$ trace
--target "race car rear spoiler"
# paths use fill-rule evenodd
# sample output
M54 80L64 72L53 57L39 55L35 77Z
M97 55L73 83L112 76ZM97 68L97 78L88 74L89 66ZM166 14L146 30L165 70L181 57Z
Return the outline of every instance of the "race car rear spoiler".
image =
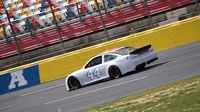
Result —
M143 54L143 53L148 51L151 47L151 45L146 45L146 46L139 48L129 53L133 55L134 54Z

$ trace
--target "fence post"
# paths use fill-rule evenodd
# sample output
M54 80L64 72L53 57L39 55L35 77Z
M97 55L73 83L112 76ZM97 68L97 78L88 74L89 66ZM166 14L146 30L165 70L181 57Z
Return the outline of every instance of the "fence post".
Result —
M62 49L64 53L66 52L64 47L64 43L62 37L61 36L60 29L58 23L56 19L55 13L52 7L52 2L51 4L50 0L48 0L48 2L50 6L51 12L53 16L53 22L55 23L57 34L58 32L58 38L60 42L61 46L61 50Z
M147 2L147 0L144 0L144 4L146 11L147 14L150 22L150 26L153 27L152 20L149 8Z
M196 8L197 8L198 15L200 15L200 11L199 0L195 0L196 4Z
M102 23L103 27L107 40L109 40L109 38L108 33L106 28L104 19L103 19L101 11L99 7L99 5L97 1L98 0L94 0L96 5L97 5L97 9L100 17L100 19Z
M33 31L33 28L30 21L31 17L28 16L26 19L27 22L29 26L30 26L32 27L28 29L28 31L33 39L34 37L35 39L35 35Z
M105 2L106 1L102 0L103 2L103 7L105 8L105 12L108 17L109 14L107 10L107 6L106 8Z
M134 9L134 4L133 6L132 0L128 0L131 8Z
M2 25L3 29L3 33L4 37L8 43L7 37L6 39L5 36L6 38L6 34L5 31L6 33L5 26L7 25L3 24Z
M21 52L18 41L17 41L15 32L14 31L12 24L10 20L10 17L7 10L3 1L0 1L3 3L3 7L5 11L9 24L11 29L14 40L14 41L16 48L19 58L19 62L22 66L23 63L23 60L21 54ZM6 38L7 38L7 37L6 36Z
M77 2L75 4L78 12L78 16L81 23L83 20L81 16L81 15Z

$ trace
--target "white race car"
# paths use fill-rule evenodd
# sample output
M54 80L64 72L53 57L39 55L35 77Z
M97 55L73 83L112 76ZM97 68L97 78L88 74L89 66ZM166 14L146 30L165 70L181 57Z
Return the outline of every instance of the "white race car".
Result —
M114 79L118 78L126 73L136 70L140 71L144 69L147 64L149 64L158 59L158 57L151 46L152 45L148 45L141 48L135 48L126 46L109 50L98 55L89 60L81 69L75 72L74 72L66 77L66 86L67 90L74 90L87 85L90 84L106 79L111 78L109 79Z

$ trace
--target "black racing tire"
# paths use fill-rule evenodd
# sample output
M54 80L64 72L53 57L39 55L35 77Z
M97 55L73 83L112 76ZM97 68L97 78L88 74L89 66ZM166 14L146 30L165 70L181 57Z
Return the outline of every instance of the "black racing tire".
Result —
M141 71L145 69L146 65L146 63L143 63L141 64L137 66L136 65L136 70L139 71Z
M110 66L108 71L111 79L116 79L120 77L121 76L121 72L119 68L116 66Z
M69 91L70 90L75 90L81 87L79 80L74 77L70 77L68 80Z

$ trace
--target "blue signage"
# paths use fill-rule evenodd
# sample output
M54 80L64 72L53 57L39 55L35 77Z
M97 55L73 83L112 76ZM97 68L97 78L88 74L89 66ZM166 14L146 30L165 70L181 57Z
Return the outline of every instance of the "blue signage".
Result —
M5 74L1 74L0 77L0 94L2 94L18 90L26 88L32 86L40 84L39 72L38 65L36 65L22 69L16 70Z

